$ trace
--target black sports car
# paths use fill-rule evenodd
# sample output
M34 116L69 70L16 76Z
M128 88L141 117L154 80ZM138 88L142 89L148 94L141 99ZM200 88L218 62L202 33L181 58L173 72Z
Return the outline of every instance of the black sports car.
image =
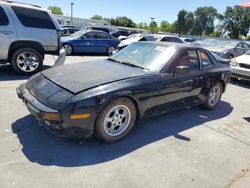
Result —
M222 94L225 90L230 78L230 68L228 64L221 59L215 58L211 53L204 49L176 43L137 42L130 45L106 60L103 60L59 66L39 73L30 78L25 84L20 85L17 89L18 97L24 101L32 115L36 117L44 126L57 135L84 138L90 137L94 134L99 138L106 142L112 142L117 141L125 137L133 128L136 120L138 120L178 109L192 106L201 105L208 109L214 109L218 103Z

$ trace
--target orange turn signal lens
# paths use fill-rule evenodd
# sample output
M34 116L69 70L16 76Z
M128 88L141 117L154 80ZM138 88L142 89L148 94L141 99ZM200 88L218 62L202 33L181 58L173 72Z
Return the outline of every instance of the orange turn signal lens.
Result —
M45 120L54 121L60 121L60 114L57 112L45 112L44 114L44 118Z
M79 119L86 119L90 117L90 114L81 114L77 115L71 115L70 118L74 120Z

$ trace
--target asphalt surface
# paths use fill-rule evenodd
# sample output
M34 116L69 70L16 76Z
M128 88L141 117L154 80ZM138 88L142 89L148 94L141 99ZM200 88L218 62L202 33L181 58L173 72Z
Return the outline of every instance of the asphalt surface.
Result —
M54 188L59 187L102 187L107 188L126 187L174 187L194 188L213 187L249 187L250 179L250 107L250 82L238 81L228 85L226 92L223 96L218 108L212 111L206 111L198 107L186 110L179 111L156 117L137 125L130 135L125 139L115 144L104 144L92 138L84 141L58 138L47 131L34 120L20 100L16 96L15 89L19 84L25 82L28 77L16 75L9 65L0 66L0 175L0 188L16 187L20 188L33 187L39 188L48 187ZM68 57L65 63L83 62L92 59L100 59L105 57ZM46 56L46 69L53 65L54 56Z

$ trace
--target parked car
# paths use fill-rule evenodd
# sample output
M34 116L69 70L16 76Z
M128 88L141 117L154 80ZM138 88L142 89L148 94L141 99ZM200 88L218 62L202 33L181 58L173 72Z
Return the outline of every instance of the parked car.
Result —
M231 64L232 77L234 78L238 78L248 80L250 80L250 50L246 52L246 53L231 60Z
M68 36L73 34L78 31L80 30L73 28L65 28L67 27L61 29L61 36Z
M138 33L140 34L134 34L130 35L127 39L121 41L119 45L118 46L118 51L122 49L135 42L142 41L158 41L156 40L162 37L162 35L154 34L145 34L147 35L142 34Z
M86 30L93 30L102 31L109 34L110 32L110 30L108 28L104 27L87 27Z
M184 37L180 37L181 39L182 40L186 42L191 43L196 42L196 39L192 38Z
M109 143L117 141L125 137L132 130L135 125L135 121L183 108L188 108L192 106L202 105L207 109L212 110L218 105L222 94L225 90L230 78L230 67L217 61L207 50L193 46L174 43L137 42L130 45L106 60L102 60L66 65L46 70L31 77L28 81L17 88L17 96L22 99L31 113L35 118L52 132L61 136L67 136L81 138L85 138L95 135L102 140Z
M61 28L65 28L78 29L74 26L70 25L63 25L65 26L61 26Z
M22 74L32 74L41 70L43 65L44 54L49 53L57 53L60 49L60 27L56 19L50 12L35 5L31 5L9 1L0 1L0 63L3 64L10 63L16 72Z
M118 31L114 31L110 33L113 37L118 38L121 36L126 37L128 37L130 35L127 31L117 30Z
M168 35L164 35L157 40L157 41L162 42L167 42L182 43L188 43L186 42L183 40L182 39L182 38L176 36Z
M66 50L66 54L69 55L75 53L101 53L106 54L110 56L116 49L120 41L112 36L104 32L91 30L92 31L83 31L81 30L67 37L62 37L61 40L61 46Z
M209 45L205 46L203 44L203 47L215 53L223 58L226 58L231 59L234 57L236 57L243 54L250 49L250 45L248 43L240 41L228 40L217 40L213 45Z

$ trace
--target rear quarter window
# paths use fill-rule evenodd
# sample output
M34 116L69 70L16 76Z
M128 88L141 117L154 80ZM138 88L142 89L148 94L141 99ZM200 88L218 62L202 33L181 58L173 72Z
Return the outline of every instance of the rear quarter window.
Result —
M49 15L47 12L33 9L26 8L22 7L12 6L12 9L22 24L26 27L38 28L47 29L56 29L54 24Z
M9 21L5 12L1 6L0 9L0 25L8 25L9 23Z

